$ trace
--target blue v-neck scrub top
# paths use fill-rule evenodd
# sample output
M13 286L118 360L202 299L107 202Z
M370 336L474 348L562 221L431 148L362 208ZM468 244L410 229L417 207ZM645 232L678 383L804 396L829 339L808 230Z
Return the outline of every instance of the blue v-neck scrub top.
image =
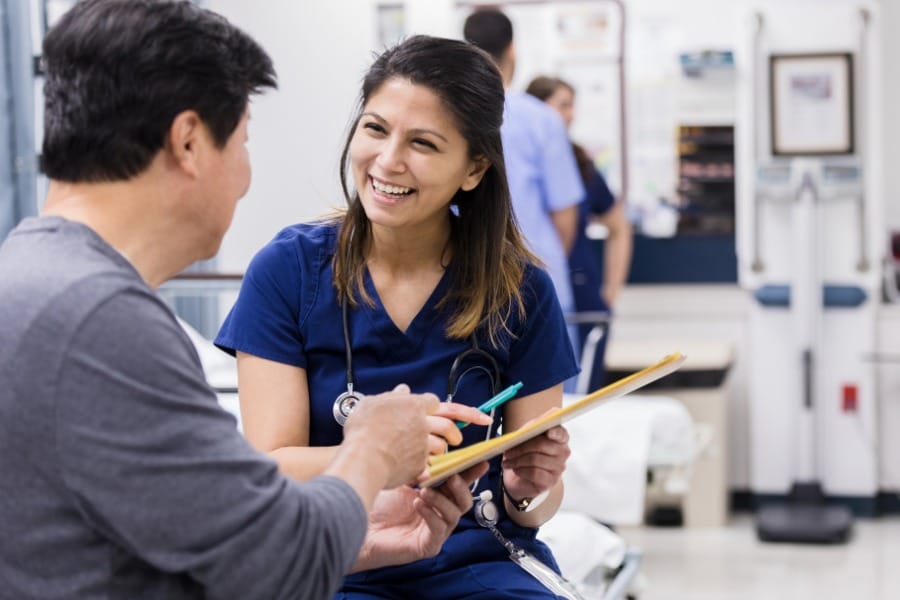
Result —
M296 224L283 230L255 256L247 270L236 302L214 342L232 355L237 351L305 369L310 389L310 446L338 445L344 434L331 413L335 398L346 390L346 365L341 309L333 282L332 260L337 238L337 225L333 223ZM453 267L452 263L405 333L396 327L383 307L367 271L364 284L375 305L363 303L348 312L355 390L364 394L378 394L406 382L414 393L430 392L446 399L449 372L455 357L472 346L470 340L451 340L444 334L451 308L436 306L446 294ZM344 591L381 589L385 597L445 597L433 588L437 576L448 599L499 588L518 598L554 597L512 561L490 532L477 524L469 510L436 558L349 575ZM527 267L522 286L526 319L514 316L498 348L492 348L485 339L478 339L479 347L488 350L499 364L502 388L522 380L519 398L544 390L577 374L578 370L560 307L548 273L534 266ZM492 395L483 360L467 363L453 401L477 407ZM504 534L555 567L549 550L535 538L536 530L515 525L505 513L502 500L497 502L501 515L499 527ZM499 500L500 457L496 457L475 492L490 488ZM486 439L486 427L471 426L464 429L464 446ZM502 409L495 414L492 436L502 421ZM495 593L485 597L506 597Z

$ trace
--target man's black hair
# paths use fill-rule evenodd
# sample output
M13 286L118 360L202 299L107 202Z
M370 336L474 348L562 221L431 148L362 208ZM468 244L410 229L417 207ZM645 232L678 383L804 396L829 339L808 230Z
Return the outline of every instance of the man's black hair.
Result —
M41 163L43 172L52 179L69 182L124 181L144 171L163 145L174 118L185 110L195 110L209 129L217 146L223 147L244 114L250 95L277 84L271 59L255 41L221 17L188 1L154 0L83 0L70 9L47 35L43 45L43 60L46 73L44 135Z
M480 9L469 15L465 22L463 34L465 39L490 54L498 63L503 55L513 42L513 28L510 19L502 12L496 9Z

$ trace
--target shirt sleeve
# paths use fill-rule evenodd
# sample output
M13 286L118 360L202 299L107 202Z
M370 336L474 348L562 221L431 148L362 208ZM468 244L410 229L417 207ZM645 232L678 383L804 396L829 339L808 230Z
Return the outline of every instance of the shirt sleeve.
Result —
M300 326L302 286L304 275L298 254L299 248L295 238L282 235L261 249L251 262L245 274L237 300L225 320L214 342L216 346L233 355L238 351L289 365L306 368L306 359Z
M324 476L302 484L281 477L275 463L252 449L235 428L234 418L221 409L206 383L195 351L170 314L149 292L126 290L107 300L82 323L70 344L72 349L61 368L58 380L61 400L57 408L56 445L62 477L75 506L99 534L162 572L186 573L202 585L208 598L325 598L334 593L357 555L366 532L366 513L358 496L344 481Z
M598 215L602 215L609 211L615 203L615 198L608 186L604 177L598 170L593 169L594 175L586 185L586 196L589 209L592 214Z
M543 139L540 145L540 155L543 191L548 211L552 212L564 209L581 202L585 197L585 190L572 147L563 120L548 107L543 124Z
M524 384L519 396L525 396L547 389L576 375L579 371L563 314L549 276L544 270L536 267L529 267L524 278L523 291L525 302L525 319L518 328L518 335L510 344L508 379L513 382L521 380Z

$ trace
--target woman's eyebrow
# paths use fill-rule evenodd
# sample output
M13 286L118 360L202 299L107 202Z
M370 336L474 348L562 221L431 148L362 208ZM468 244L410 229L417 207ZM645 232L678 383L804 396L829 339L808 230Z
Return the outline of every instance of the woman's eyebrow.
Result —
M442 134L435 130L426 128L411 129L409 133L413 135L430 134L435 136L446 142L449 140ZM382 123L387 123L387 121L380 115L376 112L370 111L366 111L360 116L367 116L375 119Z

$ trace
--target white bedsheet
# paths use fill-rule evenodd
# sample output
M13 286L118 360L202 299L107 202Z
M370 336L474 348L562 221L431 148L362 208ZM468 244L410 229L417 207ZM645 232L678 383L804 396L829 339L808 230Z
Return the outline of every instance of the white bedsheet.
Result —
M643 521L647 467L690 463L694 452L694 432L692 420L681 403L669 397L630 395L610 401L567 423L572 451L564 476L566 491L562 509L582 513L602 522L617 525L637 525Z
M624 540L616 533L582 513L561 510L539 529L538 538L545 542L552 550L562 572L571 582L582 582L596 567L604 567L611 570L620 566L625 556L626 546Z

